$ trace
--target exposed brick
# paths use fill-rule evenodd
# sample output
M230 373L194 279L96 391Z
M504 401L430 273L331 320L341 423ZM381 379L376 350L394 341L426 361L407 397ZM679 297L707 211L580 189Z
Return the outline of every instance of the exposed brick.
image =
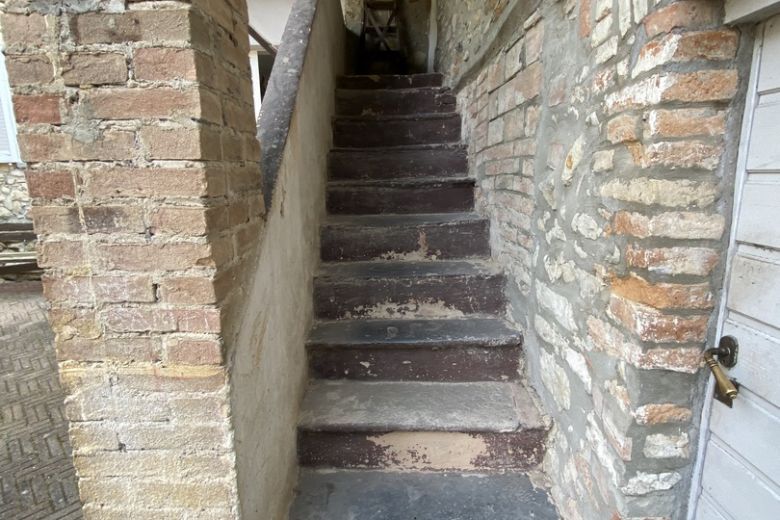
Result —
M181 309L173 312L176 319L178 330L182 332L199 333L217 333L221 332L221 315L219 309Z
M172 311L153 307L133 308L115 307L107 310L103 316L103 321L108 329L117 332L173 332L177 330L176 317Z
M57 95L47 94L41 95L15 95L13 98L13 104L17 123L21 124L25 123L38 124L61 124L60 105L61 97Z
M177 128L171 128L155 126L144 126L140 132L141 138L147 149L149 158L158 159L194 159L217 160L222 157L221 141L219 134L215 131L207 131L200 128L183 127Z
M91 279L85 276L55 276L43 275L42 280L43 294L50 302L66 302L74 306L93 303L94 299L92 288Z
M144 41L149 42L187 42L191 39L190 11L180 10L126 11L122 13L85 13L71 17L71 30L76 44L117 43Z
M523 69L512 81L511 85L518 97L518 101L521 103L525 101L530 100L538 96L541 91L543 79L543 67L540 62L536 62Z
M667 314L645 305L635 303L613 294L610 299L609 309L611 314L629 330L636 334L643 341L658 343L680 343L703 342L705 338L709 315L682 315Z
M641 50L632 73L635 76L639 74L670 63L697 60L720 61L735 58L738 42L738 35L735 31L725 30L717 31L693 32L679 34L669 34L647 43Z
M214 182L209 182L209 173L201 166L194 166L187 168L176 169L166 168L99 168L91 169L86 172L85 194L90 197L102 199L116 197L126 197L133 198L140 197L157 198L180 197L201 197L208 194L217 195L224 194L224 189L214 192L210 189Z
M660 205L668 207L678 207L682 208L697 207L706 207L712 205L718 196L718 187L712 182L698 182L686 180L676 180L636 178L625 181L617 179L606 183L601 188L601 195L626 202L648 205Z
M617 278L612 281L612 289L613 293L630 300L659 309L711 309L714 304L713 296L709 284L705 283L689 284L651 283L635 274L625 278Z
M630 246L626 252L626 260L629 266L634 267L648 269L648 271L667 275L681 275L686 274L700 276L705 276L710 274L719 261L720 255L714 249L699 247L681 247L644 249L637 246Z
M638 138L637 133L638 117L629 115L621 115L610 120L607 125L607 137L612 144L630 141L636 141Z
M44 15L36 13L24 14L14 14L4 13L0 18L0 23L2 24L3 38L6 48L11 48L19 46L24 47L35 47L47 45L50 41L46 19Z
M38 263L40 267L47 268L75 268L85 264L85 260L83 252L83 244L78 241L44 241L38 245L39 256Z
M670 169L685 168L696 168L708 170L714 170L719 165L722 147L718 145L713 145L698 141L675 141L673 142L664 142L652 143L644 147L641 157L637 157L637 163L644 167L663 166Z
M74 206L38 206L31 208L30 212L37 235L44 235L54 233L77 233L81 231L78 208Z
M166 347L166 361L173 364L196 365L219 365L222 361L222 347L220 342L216 340L199 340L177 339L172 341Z
M168 303L186 305L202 305L216 303L217 297L215 290L214 281L204 277L178 277L162 279L160 285L160 294L162 301Z
M592 29L591 4L591 0L580 0L579 11L579 20L578 24L579 36L583 38L589 37Z
M65 56L62 60L62 77L66 85L94 85L123 84L128 80L128 71L125 56L118 53L79 53Z
M702 27L717 22L720 12L720 6L706 0L685 0L670 4L655 11L646 16L643 22L648 38L652 38L658 34L668 32L677 27L690 28Z
M116 270L139 271L164 271L185 270L195 267L214 267L214 261L211 256L211 248L208 244L188 243L171 243L167 244L102 244L97 247L97 252L107 269Z
M651 110L646 117L646 124L645 135L649 137L678 137L701 136L719 136L725 133L725 112L706 109L678 109L674 110Z
M135 51L133 59L134 72L136 80L157 81L186 80L193 81L197 78L197 66L205 67L208 58L192 49L166 48L142 48Z
M193 88L183 90L179 89L158 87L145 89L136 88L118 89L100 89L86 93L82 101L87 107L91 117L99 119L114 119L118 120L135 119L173 119L183 117L197 119L203 119L214 122L221 122L221 111L218 100L210 93Z
M717 240L722 237L725 227L725 220L722 215L690 212L672 212L650 217L641 214L622 211L615 214L613 221L613 231L618 234L632 235L639 238L656 237L662 237L679 239L708 240Z
M156 301L156 295L154 289L154 285L150 276L144 275L138 276L94 276L93 281L95 298L100 302L113 303L131 302L134 303L150 303Z
M66 171L57 171L35 170L27 168L25 174L29 193L31 197L51 200L62 198L73 198L75 195L75 188L73 180L73 174Z
M181 392L215 392L221 390L226 385L227 379L224 368L210 367L157 367L143 368L139 367L120 371L117 376L117 386L124 389L148 392L164 392L168 393Z
M19 143L23 158L28 162L108 160L123 160L132 159L136 153L135 136L133 132L120 130L107 130L100 135L85 141L78 140L72 136L64 133L52 132L45 134L19 134Z
M54 78L54 73L53 66L49 58L44 55L10 55L6 57L6 66L11 86L18 86L50 83Z
M692 411L688 408L669 403L670 404L649 404L638 407L633 414L637 423L643 425L653 425L675 423L686 423L690 421L692 417Z
M144 222L142 209L138 207L114 206L87 206L83 208L85 228L88 233L117 233L121 232L130 233L143 233L146 229Z
M738 73L734 70L705 70L691 73L667 73L654 75L630 84L619 91L607 95L606 100L607 112L612 113L629 108L650 106L663 102L687 102L730 101L736 93L738 85Z

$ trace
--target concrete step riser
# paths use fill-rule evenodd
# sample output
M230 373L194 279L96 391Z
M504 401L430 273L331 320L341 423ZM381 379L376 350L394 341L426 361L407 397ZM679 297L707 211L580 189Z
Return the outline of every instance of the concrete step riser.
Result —
M401 89L431 87L441 87L443 83L443 74L434 73L432 74L400 75L393 75L379 76L375 75L365 76L343 76L338 79L338 87L342 89Z
M336 96L336 113L343 116L384 116L407 115L429 113L454 113L456 106L456 98L452 93L438 89L419 89L410 91L400 90L368 90L364 91L352 90L338 90Z
M298 437L298 455L301 466L314 468L377 469L399 471L455 471L464 472L525 471L537 467L542 461L547 431L541 428L506 433L482 432L326 432L300 431Z
M313 376L322 379L346 379L372 381L421 381L444 382L509 381L518 381L521 365L522 347L519 345L504 347L452 346L444 348L425 346L396 348L392 346L360 348L309 348L309 367Z
M331 180L373 180L424 177L436 177L465 176L468 171L468 163L466 151L460 147L448 147L444 148L395 150L362 150L334 151L329 155L330 169Z
M336 147L357 148L391 146L403 146L429 144L441 144L454 143L460 141L461 123L458 113L443 117L428 117L397 119L336 119L333 124L334 130L334 143Z
M314 300L316 316L320 319L371 318L457 317L462 315L479 313L500 315L504 310L506 303L503 291L505 284L504 275L490 275L468 276L434 276L418 278L367 279L347 280L315 280Z
M327 226L323 228L321 238L321 257L323 261L360 261L378 259L400 259L409 258L417 260L429 258L444 259L454 259L478 257L486 257L490 255L489 239L489 221L476 220L442 225L431 225L380 227L357 227Z
M330 214L339 215L402 214L418 214L468 212L474 209L474 189L471 183L454 182L431 185L389 187L391 186L329 186L327 194L327 209Z

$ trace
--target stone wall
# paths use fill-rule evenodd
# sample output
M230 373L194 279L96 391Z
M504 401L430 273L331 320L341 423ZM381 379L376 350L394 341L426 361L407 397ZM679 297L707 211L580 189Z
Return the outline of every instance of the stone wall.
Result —
M526 332L529 376L556 424L545 463L561 513L568 519L684 518L707 372L701 370L700 353L706 341L713 341L714 310L721 288L737 148L751 49L751 31L722 26L722 3L705 0L545 0L534 2L441 2L437 64L455 88L465 117L464 133L470 149L472 174L478 179L479 210L491 218L494 256L511 276L512 317Z
M8 72L15 97L21 153L27 164L26 177L33 203L32 216L39 239L39 263L45 270L44 291L49 304L62 383L68 395L65 404L84 511L87 518L235 518L239 510L224 328L231 320L226 310L242 288L233 282L247 267L264 222L249 68L245 2L97 0L78 2L4 1L2 23Z
M23 222L28 220L28 213L31 203L31 199L27 187L24 174L24 170L19 168L14 165L0 165L0 222Z

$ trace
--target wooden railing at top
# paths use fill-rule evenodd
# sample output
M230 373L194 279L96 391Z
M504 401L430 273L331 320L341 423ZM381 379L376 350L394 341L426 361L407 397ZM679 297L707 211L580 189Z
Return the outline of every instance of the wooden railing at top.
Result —
M271 55L275 57L277 53L276 47L274 46L264 38L252 27L248 26L249 35L253 39Z

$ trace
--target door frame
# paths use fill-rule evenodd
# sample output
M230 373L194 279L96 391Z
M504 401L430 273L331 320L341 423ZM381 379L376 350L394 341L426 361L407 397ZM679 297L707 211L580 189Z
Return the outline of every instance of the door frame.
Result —
M756 21L754 26L761 29L761 33L756 32L741 130L739 140L731 223L729 230L729 238L726 251L727 256L717 319L716 333L713 339L716 343L723 333L733 261L736 254L736 238L739 214L743 203L743 189L747 175L747 158L757 100L757 84L763 47L764 22L773 17L775 13ZM709 428L714 397L715 383L713 377L708 377L699 428L699 437L691 480L686 520L695 520L701 491L703 469L707 446L711 434Z

